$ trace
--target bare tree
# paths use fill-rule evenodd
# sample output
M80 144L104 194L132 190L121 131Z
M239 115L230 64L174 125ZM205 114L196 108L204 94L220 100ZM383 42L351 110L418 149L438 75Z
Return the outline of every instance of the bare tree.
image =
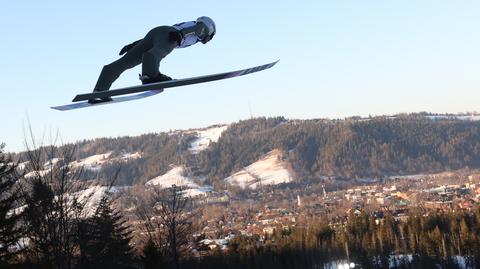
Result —
M192 241L193 229L192 220L194 216L191 209L191 204L189 198L184 195L185 187L173 185L172 187L162 190L154 189L151 197L140 206L137 211L137 216L143 221L145 229L149 237L149 242L154 242L158 248L162 250L171 261L175 268L180 268L180 261L188 254Z
M25 142L27 149L24 160L27 164L25 170L25 186L23 196L25 208L24 219L27 228L26 233L29 243L30 256L35 258L33 262L49 268L72 268L75 264L75 258L79 250L79 225L88 213L86 207L91 195L83 195L81 191L88 187L86 181L82 181L83 168L77 168L71 165L74 160L76 146L68 145L59 147L53 146L37 147L32 136L32 146Z

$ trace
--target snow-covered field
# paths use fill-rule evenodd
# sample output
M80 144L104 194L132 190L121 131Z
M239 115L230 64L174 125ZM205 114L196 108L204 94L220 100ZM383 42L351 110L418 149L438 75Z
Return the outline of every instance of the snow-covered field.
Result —
M189 150L193 153L195 154L200 152L208 148L209 144L213 142L217 142L221 135L228 127L227 125L222 125L224 126L215 127L202 130L195 131L197 135L197 139L194 140L191 144Z
M261 159L229 177L224 180L230 184L239 186L242 188L247 188L254 189L262 185L274 185L282 183L287 183L293 181L293 177L285 165L281 160L281 154L279 150L273 150Z
M205 195L214 189L210 186L200 186L194 182L193 182L192 178L184 176L185 172L184 167L180 166L174 166L173 168L163 175L159 176L148 181L145 185L148 186L154 186L162 188L168 188L173 185L186 187L184 194L186 196L191 197L199 195Z

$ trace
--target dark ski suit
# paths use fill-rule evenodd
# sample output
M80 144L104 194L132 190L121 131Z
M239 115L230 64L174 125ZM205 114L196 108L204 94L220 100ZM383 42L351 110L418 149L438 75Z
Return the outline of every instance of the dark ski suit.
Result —
M160 61L171 52L175 47L182 48L191 45L201 40L194 35L183 36L180 30L184 27L192 26L196 22L184 22L186 23L177 24L173 26L163 26L157 27L149 31L144 38L124 47L120 53L120 55L126 52L124 56L110 64L104 66L99 77L94 90L99 91L109 90L113 82L126 70L134 67L142 63L142 75L146 75L151 78L155 78L160 74L159 69Z

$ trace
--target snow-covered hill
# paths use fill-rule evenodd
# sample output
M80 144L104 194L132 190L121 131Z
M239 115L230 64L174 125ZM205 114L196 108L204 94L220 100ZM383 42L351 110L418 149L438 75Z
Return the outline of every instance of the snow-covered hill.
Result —
M193 132L195 132L197 137L191 144L189 150L193 153L195 154L200 152L208 148L209 144L213 142L217 142L221 135L228 127L228 125L224 125L220 126L217 126L210 128L202 130L197 130Z
M247 188L254 189L262 185L276 185L282 183L287 183L293 181L293 176L287 168L285 163L281 161L281 152L278 150L273 150L258 161L246 167L240 171L225 179L229 184L240 186L242 188Z
M162 188L168 188L172 186L172 185L181 186L185 187L186 189L184 194L189 197L200 195L205 195L214 189L210 186L200 186L194 182L192 178L184 176L185 172L184 167L180 166L175 166L165 174L152 179L145 183L146 186L154 186Z

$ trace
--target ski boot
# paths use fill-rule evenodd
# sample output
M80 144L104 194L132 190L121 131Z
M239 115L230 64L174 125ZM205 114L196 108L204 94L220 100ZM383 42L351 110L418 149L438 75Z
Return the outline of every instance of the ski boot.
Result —
M142 82L142 84L147 84L166 81L172 80L172 78L166 75L159 73L160 74L153 78L149 78L151 77L147 75L140 75L139 73L139 78Z
M93 104L99 103L112 101L113 99L110 97L106 97L102 98L96 98L90 99L89 98L88 103ZM94 89L93 93L102 92L100 91L102 90Z

